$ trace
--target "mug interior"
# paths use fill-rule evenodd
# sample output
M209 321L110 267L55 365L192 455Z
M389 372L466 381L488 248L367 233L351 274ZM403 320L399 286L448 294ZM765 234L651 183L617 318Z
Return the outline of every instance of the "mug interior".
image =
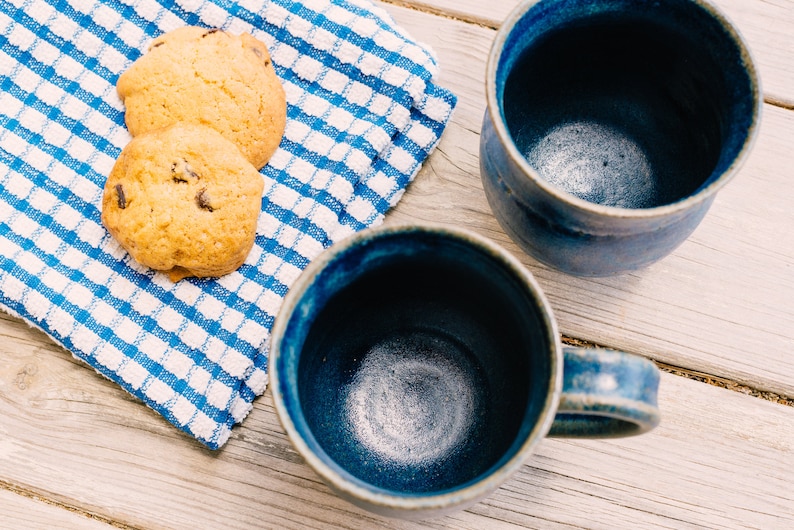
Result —
M290 324L301 329L284 334L299 340L282 341L280 355L293 357L296 386L293 392L300 405L293 420L302 438L340 480L351 481L366 489L402 496L435 494L463 488L515 458L549 413L549 395L554 395L556 342L538 298L499 259L465 242L429 231L391 233L353 246L328 262L295 306Z
M652 3L621 0L603 0L585 3L573 0L542 0L528 9L515 24L506 40L498 63L496 87L502 117L518 151L545 181L589 202L625 208L651 208L677 202L708 186L722 175L743 149L753 124L757 94L748 56L733 30L708 5L692 0L673 0Z

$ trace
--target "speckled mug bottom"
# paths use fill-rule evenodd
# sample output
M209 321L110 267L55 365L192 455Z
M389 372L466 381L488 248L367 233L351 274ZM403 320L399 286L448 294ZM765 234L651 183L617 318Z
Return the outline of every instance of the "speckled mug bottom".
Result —
M494 265L460 247L459 252L439 247L434 251L410 251L389 255L388 264L366 272L330 299L314 321L301 354L298 383L299 394L306 421L318 443L333 461L344 462L346 471L371 485L402 493L438 492L459 486L483 474L508 452L517 437L532 395L547 392L551 375L549 362L542 361L550 345L538 323L521 304L534 306L534 301L506 294L509 288ZM415 235L401 243L408 249L421 236Z

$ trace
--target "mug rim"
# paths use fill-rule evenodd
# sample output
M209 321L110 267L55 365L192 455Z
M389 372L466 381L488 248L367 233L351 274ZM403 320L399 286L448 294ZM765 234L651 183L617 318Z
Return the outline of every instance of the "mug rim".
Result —
M738 29L720 8L706 0L688 0L704 9L718 23L722 26L737 46L747 71L753 93L753 104L750 125L740 151L715 181L682 199L671 203L648 208L627 208L605 205L585 200L545 180L519 151L502 117L496 89L496 76L504 45L516 24L527 12L540 3L553 0L523 0L511 11L497 30L486 64L486 107L495 132L510 158L538 187L551 196L585 212L611 218L645 219L662 218L686 211L707 200L732 179L744 163L757 137L763 104L760 80L748 44Z
M383 509L385 514L417 518L445 513L465 507L481 499L497 488L522 466L537 444L548 434L555 416L562 392L563 376L562 344L551 306L536 280L517 258L496 243L470 230L433 223L422 223L386 225L362 230L336 243L313 259L289 289L272 327L268 357L269 386L278 417L293 446L306 462L327 484L344 498L358 505L372 510ZM435 493L406 493L392 492L365 482L347 473L343 466L336 464L345 474L338 471L314 451L296 426L292 415L285 404L283 384L277 366L281 353L281 342L289 322L298 304L317 276L328 264L353 247L381 237L412 232L436 234L465 241L488 253L509 269L533 295L543 311L539 316L549 340L550 350L550 388L540 409L538 420L530 430L513 456L483 476L475 478L461 486ZM325 455L326 459L333 462L331 456Z

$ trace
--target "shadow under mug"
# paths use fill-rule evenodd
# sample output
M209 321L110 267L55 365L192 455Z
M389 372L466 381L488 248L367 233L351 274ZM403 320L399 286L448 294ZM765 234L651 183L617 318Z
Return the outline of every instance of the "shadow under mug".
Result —
M309 265L289 291L272 330L269 357L270 387L278 415L293 445L311 467L340 496L365 509L386 516L415 519L432 517L459 510L485 497L521 467L543 436L614 437L644 433L658 424L657 392L660 372L651 361L635 355L604 349L562 348L550 306L532 275L507 250L471 232L429 225L367 229L331 247Z
M488 61L486 77L487 104L480 142L481 177L491 210L507 233L531 256L557 269L579 276L607 276L642 268L669 254L693 232L714 200L716 192L739 170L755 138L761 107L761 92L751 57L739 33L716 8L702 0L591 0L539 0L521 3L498 30Z

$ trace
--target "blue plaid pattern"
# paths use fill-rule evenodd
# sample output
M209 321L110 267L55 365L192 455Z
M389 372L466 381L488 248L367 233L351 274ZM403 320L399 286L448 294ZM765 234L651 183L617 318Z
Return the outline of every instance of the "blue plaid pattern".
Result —
M243 420L267 384L267 347L269 332L287 289L310 261L331 244L363 228L380 223L386 211L396 203L442 135L455 104L455 96L432 82L437 66L433 55L399 28L386 12L366 0L248 0L118 1L0 0L0 307L46 332L58 343L210 448L218 448L228 440L233 425ZM115 81L157 35L183 25L219 27L234 33L249 32L267 44L287 95L288 122L281 146L261 173L266 184L255 244L245 264L236 272L217 279L171 281L135 263L104 229L99 218L103 185L119 153L130 139L123 120L124 108L115 91Z

